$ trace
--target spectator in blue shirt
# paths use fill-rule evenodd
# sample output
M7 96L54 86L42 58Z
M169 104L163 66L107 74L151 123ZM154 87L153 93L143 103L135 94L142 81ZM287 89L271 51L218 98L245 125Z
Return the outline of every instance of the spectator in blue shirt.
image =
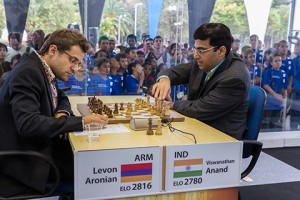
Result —
M98 69L99 74L96 74L92 76L90 82L88 86L88 92L87 92L89 96L96 96L107 95L111 95L112 91L113 83L111 76L109 75L110 69L110 64L109 59L105 58L95 63L95 65Z
M244 59L247 67L249 71L250 77L250 82L251 84L260 85L261 79L261 70L255 63L255 52L251 49L250 48L246 50L244 54Z
M266 119L267 123L267 128L274 128L276 123L280 122L280 114L281 112L284 108L286 104L287 95L288 81L287 73L283 70L280 69L282 63L280 54L273 54L275 55L271 57L270 62L272 68L268 68L264 71L263 75L262 86L265 90L267 93L267 100L265 108L264 117Z
M138 63L132 63L128 65L128 74L126 78L126 88L127 94L132 95L141 94L141 89L140 87L142 86L144 79L144 72L142 66Z
M292 96L291 113L290 124L291 130L297 130L300 120L300 54L298 54L293 60L293 67L294 65L293 74L294 77L293 82L293 91Z
M124 93L124 79L123 75L119 74L118 71L120 67L120 65L118 61L114 58L110 58L110 75L112 78L113 84L112 91L112 95L123 95Z

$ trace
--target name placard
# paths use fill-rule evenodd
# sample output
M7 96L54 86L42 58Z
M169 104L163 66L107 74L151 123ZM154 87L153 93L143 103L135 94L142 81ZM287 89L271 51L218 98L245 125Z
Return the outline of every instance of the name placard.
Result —
M240 157L242 149L242 142L236 141L238 142L221 143L190 145L170 146L166 147L166 191L189 191L205 189L218 188L235 187L239 186L241 159Z
M148 148L120 149L114 150L92 151L77 152L74 154L75 166L75 192L75 199L106 199L139 195L147 195L160 192L161 188L161 170L162 166L161 159L161 147L150 147Z

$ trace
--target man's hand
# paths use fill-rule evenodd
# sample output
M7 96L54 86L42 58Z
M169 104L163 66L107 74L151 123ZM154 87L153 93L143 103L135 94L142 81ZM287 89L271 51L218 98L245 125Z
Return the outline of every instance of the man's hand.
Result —
M162 78L158 80L160 81L156 83L155 83L152 88L152 93L154 97L159 99L162 100L166 99L170 101L171 101L170 90L170 82L169 78Z
M86 124L95 123L99 123L105 125L108 123L108 118L102 115L98 114L93 114L91 115L85 116L83 117L83 121L84 125Z

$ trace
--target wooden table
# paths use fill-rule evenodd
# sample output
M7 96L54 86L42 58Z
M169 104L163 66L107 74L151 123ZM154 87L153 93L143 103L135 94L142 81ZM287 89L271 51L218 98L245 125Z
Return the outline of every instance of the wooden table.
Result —
M82 195L79 190L83 190L87 191L87 189L82 189L82 185L89 185L91 181L87 181L86 176L93 176L85 174L95 169L95 167L86 166L90 163L94 166L98 166L108 162L117 162L114 156L106 158L105 155L117 155L127 152L136 152L137 154L144 151L148 152L149 149L154 152L152 156L160 160L157 165L153 160L153 174L152 181L158 177L154 175L158 170L159 178L159 192L154 193L152 192L136 193L128 195L112 196L129 199L201 199L205 200L222 199L237 199L238 191L238 185L240 174L240 168L242 143L219 131L197 120L191 118L185 117L185 122L173 122L172 126L180 130L194 134L197 141L197 145L194 144L194 140L192 136L183 134L178 132L172 132L166 127L162 128L163 134L159 136L158 135L148 136L145 130L141 131L134 131L130 129L128 124L123 124L129 129L129 133L107 134L101 135L99 142L89 143L86 135L80 136L75 136L72 132L69 137L74 153L75 171L75 193L76 199L96 199L91 193ZM235 180L229 180L229 187L222 188L223 183L223 178L218 179L218 174L209 174L205 176L213 176L217 185L212 183L200 190L189 187L183 190L179 189L177 192L171 184L168 177L172 177L172 168L173 158L170 158L170 154L172 147L175 151L182 149L187 149L193 152L197 148L201 149L204 148L206 152L199 152L199 157L203 157L202 172L205 178L204 172L210 167L207 162L214 160L214 156L220 156L217 159L224 154L224 160L235 154L235 164L229 164L231 176ZM125 101L133 101L137 96L102 96L101 99L106 103L120 103ZM70 101L75 115L79 115L78 111L75 109L77 104L87 103L89 97L80 97L70 96ZM108 199L108 197L103 197L99 196L97 198ZM101 184L94 188L103 188ZM104 158L101 162L96 159ZM206 157L209 153L213 156ZM142 198L137 196L143 195ZM118 173L122 170L118 169ZM81 177L85 177L82 181ZM87 198L90 194L91 198Z

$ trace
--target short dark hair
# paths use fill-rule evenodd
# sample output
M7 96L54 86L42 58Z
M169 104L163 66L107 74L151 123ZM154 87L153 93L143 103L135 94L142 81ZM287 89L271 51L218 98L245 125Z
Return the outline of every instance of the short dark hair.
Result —
M118 53L115 57L117 61L120 61L121 58L127 58L126 54L124 53Z
M145 53L143 51L139 50L137 51L137 55L143 55L144 57Z
M226 56L228 55L231 49L231 45L233 41L233 37L229 28L225 25L221 23L204 23L206 24L202 24L199 28L198 27L194 34L194 39L197 40L197 39L204 40L210 39L210 45L214 46L218 48L222 46L225 46L226 50Z
M48 51L51 45L55 45L61 50L70 50L71 47L74 46L78 45L85 54L88 51L89 47L88 41L87 40L83 34L76 30L66 29L61 29L53 32L51 34L47 40L44 43L39 51L40 55L45 55Z
M277 53L274 53L270 58L270 62L272 62L275 57L281 57L281 55Z
M3 48L7 50L5 51L8 51L7 46L8 45L4 45L6 44L0 42L0 48Z
M129 38L133 38L136 42L137 40L137 39L135 35L134 34L130 34L127 36L127 41Z
M12 63L14 60L20 60L21 56L21 54L17 53L19 54L17 54L12 57L10 62Z
M136 48L134 47L128 47L127 49L126 47L125 53L128 54L131 52L129 51L136 50Z
M134 63L130 63L128 66L127 71L128 69L128 74L131 75L132 75L133 71L133 69L131 68L136 67L137 64L140 64L136 62L132 62Z
M19 43L20 42L22 41L21 34L18 32L11 32L10 34L9 32L8 39L8 40L13 39L17 39Z
M254 34L253 33L250 37L251 40L254 36L257 40L259 38L258 35Z
M233 43L234 42L240 42L238 43L242 42L238 39L234 39Z
M163 39L160 35L156 35L158 36L155 36L153 40L157 39L160 38L158 39Z
M107 62L110 63L110 60L108 58L104 58L98 61L96 61L95 66L95 67L99 68L103 65L102 64Z

